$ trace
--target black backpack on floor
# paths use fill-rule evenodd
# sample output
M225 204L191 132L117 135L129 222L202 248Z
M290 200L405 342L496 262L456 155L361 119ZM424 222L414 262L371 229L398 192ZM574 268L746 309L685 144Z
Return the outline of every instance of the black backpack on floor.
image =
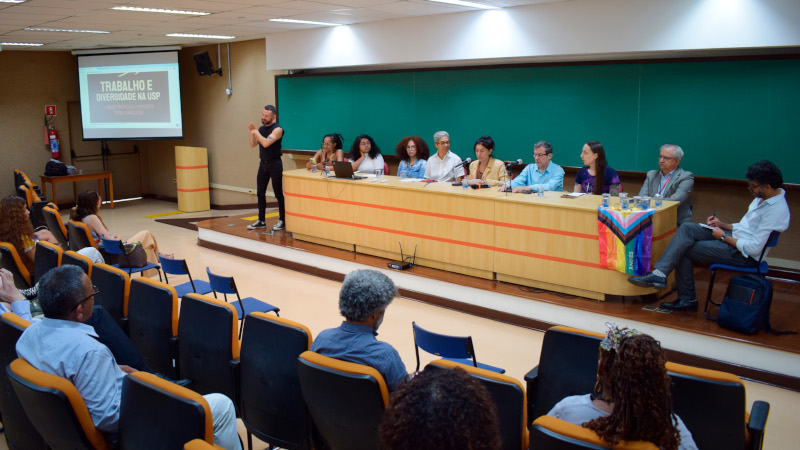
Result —
M749 274L734 276L730 281L720 308L719 314L716 320L720 326L735 331L746 334L754 334L764 329L775 334L796 334L796 332L784 332L773 330L770 324L769 314L773 293L772 283L763 276Z

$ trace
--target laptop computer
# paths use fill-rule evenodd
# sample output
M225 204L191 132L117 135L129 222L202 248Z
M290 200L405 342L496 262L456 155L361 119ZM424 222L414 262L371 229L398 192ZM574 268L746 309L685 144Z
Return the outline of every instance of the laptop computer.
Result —
M334 161L333 165L335 177L340 178L345 178L357 180L366 178L368 177L354 175L353 169L351 163L346 161Z

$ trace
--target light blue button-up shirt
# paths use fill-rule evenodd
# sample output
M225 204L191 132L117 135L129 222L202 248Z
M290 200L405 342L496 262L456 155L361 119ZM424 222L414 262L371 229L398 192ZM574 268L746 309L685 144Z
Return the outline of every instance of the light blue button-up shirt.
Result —
M538 190L539 185L543 186L544 190L553 191L563 191L563 181L565 173L561 167L554 163L550 162L548 166L544 171L540 171L536 163L528 164L519 175L511 181L511 187L531 186L533 190Z
M122 383L125 374L118 366L110 350L97 340L97 334L91 326L78 322L47 318L39 322L33 323L23 332L16 345L17 354L39 370L65 378L74 385L82 397L96 427L103 431L114 432L118 430Z

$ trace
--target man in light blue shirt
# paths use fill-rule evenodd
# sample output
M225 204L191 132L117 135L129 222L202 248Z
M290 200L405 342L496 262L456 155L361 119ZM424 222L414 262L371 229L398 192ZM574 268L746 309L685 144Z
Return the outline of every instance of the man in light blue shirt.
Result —
M551 162L553 154L552 145L545 141L539 141L534 146L534 152L535 164L529 164L519 175L511 181L510 186L513 192L520 192L527 193L533 191L537 191L540 186L545 190L550 191L559 191L563 190L564 170L556 164ZM507 188L509 185L504 185L501 189Z
M389 390L393 391L408 375L404 364L397 351L390 344L377 340L377 330L382 322L387 308L397 294L396 287L389 277L375 270L356 270L345 277L339 296L339 310L345 321L337 328L333 328L322 331L315 339L310 350L325 356L373 367L383 376Z
M23 333L16 345L17 354L39 370L65 378L73 384L80 394L96 427L104 432L113 433L118 431L123 378L136 370L128 366L118 365L110 350L98 340L98 336L94 329L85 323L93 314L94 296L99 292L79 267L70 264L52 269L43 276L39 283L39 301L46 317L41 321L31 324ZM211 409L215 443L227 449L241 449L236 426L235 412L232 401L222 394L210 394L204 396Z

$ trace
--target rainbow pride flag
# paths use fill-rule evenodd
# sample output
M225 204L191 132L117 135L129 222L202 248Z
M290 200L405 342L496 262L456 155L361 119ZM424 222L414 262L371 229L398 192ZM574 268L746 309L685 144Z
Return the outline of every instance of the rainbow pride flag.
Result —
M609 269L632 275L644 275L650 272L652 233L652 221L655 210L653 209L634 211L620 211L598 207L598 220L600 265Z

